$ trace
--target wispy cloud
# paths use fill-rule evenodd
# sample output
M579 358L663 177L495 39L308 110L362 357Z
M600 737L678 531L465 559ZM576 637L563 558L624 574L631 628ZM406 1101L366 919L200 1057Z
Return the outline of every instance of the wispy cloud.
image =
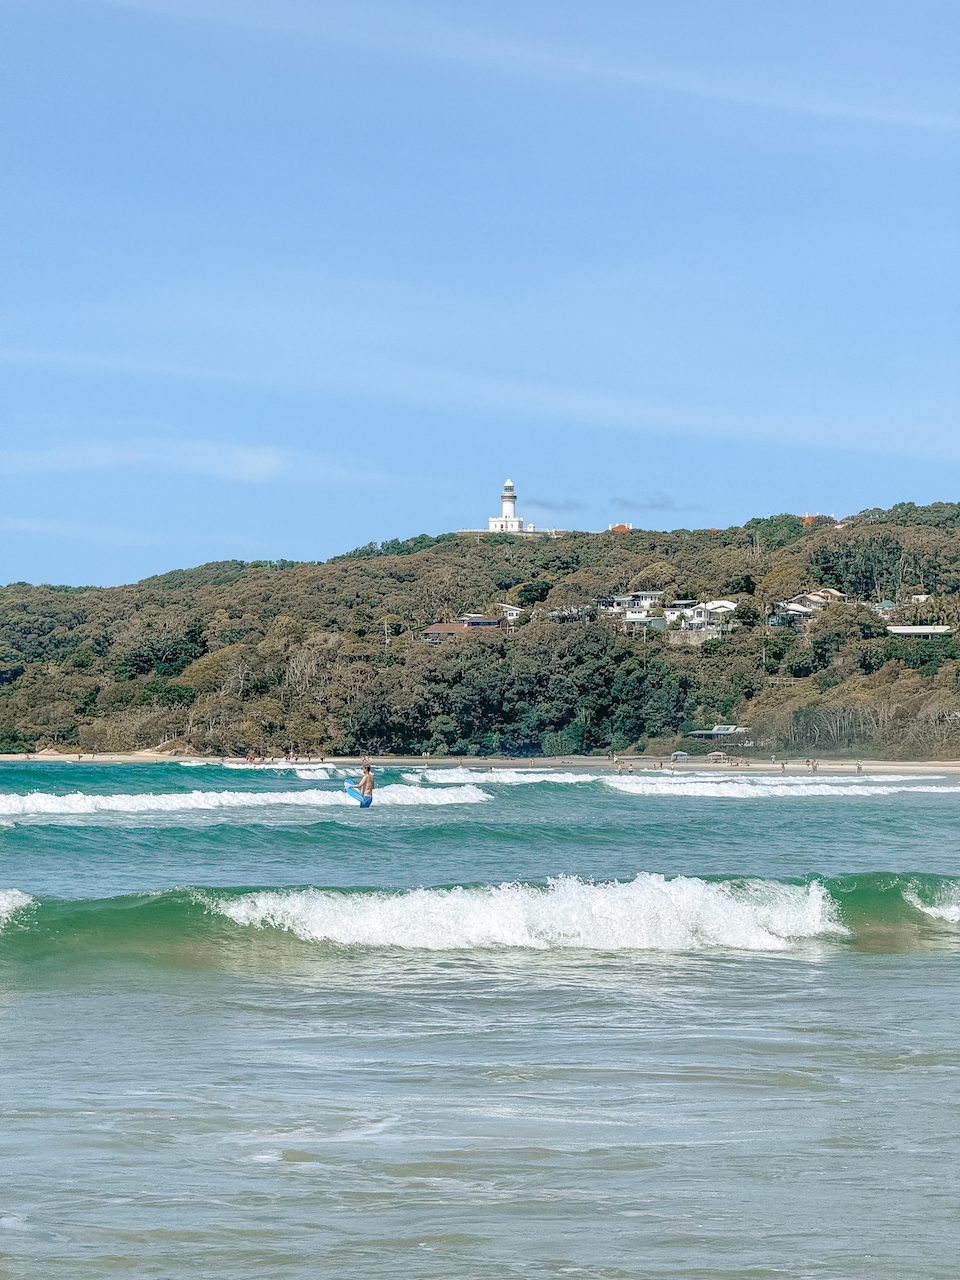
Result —
M671 496L659 491L655 491L643 499L611 498L612 505L619 509L632 512L676 512L702 509L697 505L678 505Z
M532 509L559 514L570 514L586 510L586 504L571 500L557 500L532 498L524 501L524 505Z
M52 447L40 450L12 450L0 455L0 472L8 474L92 470L146 465L166 471L208 476L212 478L260 484L289 472L293 461L284 450L271 447L226 445L178 440L137 442L129 444L117 444L93 440L76 445Z
M171 437L132 439L124 444L95 438L68 445L56 445L41 449L9 450L0 454L0 474L15 475L106 470L124 468L148 468L157 472L205 477L210 479L247 484L262 484L277 480L319 483L354 484L375 487L390 483L389 478L378 473L364 472L361 477L354 471L328 462L314 451L211 441L194 441Z
M0 532L12 535L32 535L42 538L58 539L66 543L84 542L109 546L128 547L132 546L163 547L172 555L181 554L174 549L182 545L193 549L196 541L185 530L182 537L165 529L161 532L82 519L76 520L43 519L32 517L2 516L0 520ZM260 556L267 553L262 542L233 532L209 531L203 534L204 545L208 548L222 548L231 555Z
M149 534L139 530L84 521L38 519L34 518L0 517L0 530L13 534L30 534L56 537L71 541L82 541L121 546L134 545L165 545L170 539Z
M662 432L711 439L769 440L772 433L804 435L826 449L859 447L880 454L960 461L960 442L946 421L924 422L925 430L904 436L901 419L880 419L872 406L785 411L778 406L712 403L708 406L600 391L589 387L529 380L496 372L478 373L406 359L350 345L278 368L269 359L259 365L255 358L206 361L201 353L194 362L182 351L162 361L76 350L0 349L0 364L25 364L40 368L90 368L222 385L293 388L358 395L368 400L454 411L481 412L517 420L563 423L580 427ZM260 462L273 460L274 476L295 482L337 483L362 488L392 486L396 478L382 473L344 468L309 450L276 449L258 460L243 452L228 463L218 454L230 446L208 442L186 448L178 469L212 476L231 466L249 480ZM147 464L174 469L169 438L142 447L134 441L128 447ZM0 472L28 469L17 460L61 455L59 449L0 453ZM98 443L70 446L96 460Z
M600 47L590 50L550 40L530 41L471 26L434 20L407 4L381 5L352 0L350 4L309 4L299 0L157 0L88 0L88 3L157 14L173 18L292 33L397 54L466 65L506 75L544 81L604 94L654 90L744 106L876 124L938 130L960 130L960 116L954 113L917 110L905 105L890 105L887 91L882 102L856 102L836 95L762 82L755 73L751 79L741 68L697 67L658 64Z

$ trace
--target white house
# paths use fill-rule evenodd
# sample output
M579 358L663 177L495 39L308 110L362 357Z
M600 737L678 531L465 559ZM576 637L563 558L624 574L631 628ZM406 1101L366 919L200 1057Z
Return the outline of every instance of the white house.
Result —
M635 630L639 627L648 627L655 630L666 630L669 624L666 617L652 615L647 609L637 610L627 609L624 614L624 630Z
M746 734L750 732L749 727L739 727L735 725L725 725L715 724L711 730L692 731L688 736L714 740L719 739L734 740L737 736Z
M737 606L736 602L728 600L715 600L710 602L698 603L693 610L693 616L688 625L693 628L722 627L730 624L732 615Z
M512 626L523 611L522 607L505 603L500 603L493 606L500 611L508 623Z
M672 604L664 607L664 615L669 624L678 621L682 624L689 624L695 620L697 604L692 600L674 600Z
M661 590L635 591L627 595L619 595L601 598L596 601L599 612L611 614L623 614L629 611L643 611L655 607L658 601L663 594Z

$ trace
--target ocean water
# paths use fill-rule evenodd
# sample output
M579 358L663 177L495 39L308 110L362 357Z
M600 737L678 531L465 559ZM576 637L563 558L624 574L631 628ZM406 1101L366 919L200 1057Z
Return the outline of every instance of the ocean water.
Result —
M954 1280L960 1252L960 1017L960 779L954 776L800 777L640 773L632 778L542 768L380 770L374 807L363 812L342 793L342 769L162 765L80 766L36 761L0 765L1 1277L215 1277L219 1280L315 1277L441 1280L560 1277Z

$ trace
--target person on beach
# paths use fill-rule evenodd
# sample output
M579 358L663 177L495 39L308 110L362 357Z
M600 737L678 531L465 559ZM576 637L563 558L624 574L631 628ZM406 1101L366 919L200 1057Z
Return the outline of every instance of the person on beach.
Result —
M628 764L628 771L627 769L628 775L634 775L634 768L632 762Z
M862 774L863 770L863 764L861 760L856 761L856 774Z

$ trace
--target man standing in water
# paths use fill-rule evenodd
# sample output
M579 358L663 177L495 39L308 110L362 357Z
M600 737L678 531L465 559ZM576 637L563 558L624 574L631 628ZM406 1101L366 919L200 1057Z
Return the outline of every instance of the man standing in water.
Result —
M364 764L361 779L357 784L347 783L346 788L347 792L359 801L361 807L369 807L372 803L375 781L369 764Z

